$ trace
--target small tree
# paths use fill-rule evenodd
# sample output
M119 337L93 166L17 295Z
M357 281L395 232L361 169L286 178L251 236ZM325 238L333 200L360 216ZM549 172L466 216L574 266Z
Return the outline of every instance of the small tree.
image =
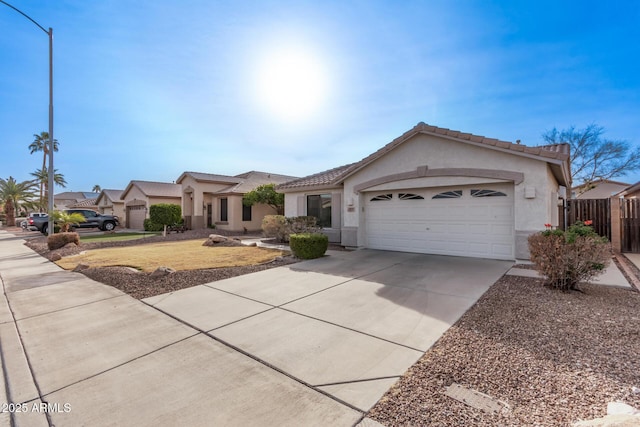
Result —
M640 147L633 148L628 141L620 140L611 140L603 137L604 128L595 124L592 124L583 129L577 129L573 126L559 131L555 128L541 135L547 144L553 144L568 143L571 148L571 174L574 184L588 184L598 179L610 179L626 175L640 169Z
M181 209L180 205L170 204L156 204L150 206L150 218L152 222L163 226L163 236L166 236L166 232L167 226L176 224L180 222L182 218Z
M278 215L284 215L284 194L276 192L275 188L275 184L271 183L258 186L253 190L245 194L243 201L244 206L251 206L255 204L264 204L268 205L274 209Z
M86 218L82 214L78 213L69 213L62 211L54 211L52 215L53 219L60 228L61 233L68 232L73 225L86 221Z

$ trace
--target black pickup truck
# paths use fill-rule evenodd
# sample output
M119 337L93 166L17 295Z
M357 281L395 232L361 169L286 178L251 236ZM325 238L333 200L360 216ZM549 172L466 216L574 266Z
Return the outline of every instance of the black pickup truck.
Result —
M117 216L109 215L103 215L91 210L81 209L69 209L63 211L70 214L79 213L85 217L86 221L74 225L73 228L97 228L103 231L112 231L115 227L119 225L119 219ZM33 227L42 233L47 234L49 216L42 216L40 217L33 217L28 218L28 226Z

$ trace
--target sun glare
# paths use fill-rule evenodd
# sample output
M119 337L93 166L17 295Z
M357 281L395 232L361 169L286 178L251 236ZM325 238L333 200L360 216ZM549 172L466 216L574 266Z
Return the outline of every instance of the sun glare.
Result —
M311 117L323 103L327 88L327 79L326 72L320 62L309 53L294 50L276 52L265 57L258 69L258 89L261 103L272 113L279 118L287 120L300 120Z

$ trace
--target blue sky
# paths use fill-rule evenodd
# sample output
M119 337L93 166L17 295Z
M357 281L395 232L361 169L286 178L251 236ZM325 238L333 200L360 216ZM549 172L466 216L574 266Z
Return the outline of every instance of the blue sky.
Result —
M233 175L254 169L300 177L361 159L420 122L529 145L542 144L541 133L552 128L584 127L593 122L605 127L607 137L640 145L640 2L634 1L348 1L177 1L71 0L40 1L8 0L54 33L54 71L55 137L61 142L54 166L66 177L69 191L88 191L96 184L104 188L124 188L131 179L173 182L184 170ZM48 129L48 46L46 34L8 7L0 5L0 177L26 180L41 164L40 154L30 155L27 147L35 134ZM285 53L311 67L314 81L292 73L276 84L297 84L292 101L280 106L285 96L264 95L280 80L273 66ZM639 173L621 179L636 182Z

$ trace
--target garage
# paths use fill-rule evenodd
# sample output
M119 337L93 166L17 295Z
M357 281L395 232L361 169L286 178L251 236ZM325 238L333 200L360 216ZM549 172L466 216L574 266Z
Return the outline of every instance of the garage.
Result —
M364 193L366 221L367 247L374 249L510 260L514 259L514 195L513 184L483 184L477 185L368 192Z
M146 215L146 205L135 205L133 206L128 206L126 214L127 220L127 228L140 230L144 229L144 222Z

